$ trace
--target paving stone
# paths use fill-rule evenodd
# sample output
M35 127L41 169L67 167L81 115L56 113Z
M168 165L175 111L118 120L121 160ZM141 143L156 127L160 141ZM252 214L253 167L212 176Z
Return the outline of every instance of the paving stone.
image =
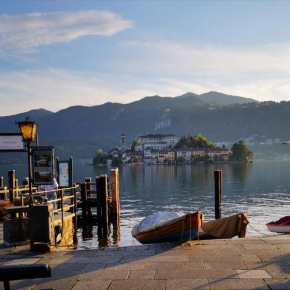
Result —
M271 250L271 249L273 250L277 249L274 245L262 243L246 243L242 245L246 248L244 249L256 249Z
M209 280L208 283L209 289L239 289L243 290L247 289L264 290L269 290L268 286L265 283L262 279L223 279L218 281L214 280Z
M157 270L156 272L155 279L208 279L213 279L218 278L216 279L229 278L240 278L235 270L229 270L231 269L227 270L166 270Z
M92 281L78 281L74 286L72 289L73 290L84 290L82 289L91 290L104 290L108 289L108 288L111 283L111 281L109 280L96 280Z
M23 259L27 257L27 255L25 254L9 254L7 255L6 255L2 258L9 259Z
M20 280L10 281L10 285L11 289L16 290L25 290L33 288L41 280L37 279L31 279L27 280ZM2 289L4 290L3 282L0 282L0 289L2 290Z
M247 269L247 267L241 262L205 262L205 268L208 269L235 269L233 270L240 269Z
M166 288L166 280L145 280L142 282L142 286L141 289L144 290L165 290Z
M106 269L117 270L143 270L144 268L144 264L138 261L132 261L134 262L122 263L109 263L106 265Z
M135 279L142 280L144 279L145 280L151 279L152 280L154 279L156 272L155 270L143 270L137 271L139 270L132 270L134 271L130 271L129 280Z
M237 272L240 278L246 278L251 279L256 278L260 279L267 278L273 278L265 271L267 270L237 270Z
M37 262L42 259L40 258L29 258L25 259L14 259L9 261L5 263L5 266L10 265L28 265L37 263Z
M275 290L281 290L290 289L290 280L288 279L265 279L265 283L266 282L268 286L269 284L270 289Z
M143 283L138 280L129 280L125 281L120 280L118 281L113 281L110 285L108 289L111 290L134 290L142 290Z
M164 256L156 255L158 256L154 256L146 258L145 263L148 262L172 262L189 261L189 257L185 255L181 256L180 255L174 256ZM125 258L124 261L126 260Z
M241 256L242 260L248 262L246 261L251 262L260 262L261 260L257 255L253 254L241 254Z
M82 272L78 278L80 280L124 280L128 279L129 275L129 271L125 270L105 270L94 271L83 273Z
M175 280L169 279L171 280L167 280L167 285L166 290L181 290L200 289L208 289L208 283L207 279L173 279Z
M60 271L67 271L65 272L73 271L77 271L82 272L85 268L88 265L86 264L77 263L75 264L67 263L65 264L54 264L50 265L53 273Z
M204 263L202 262L176 262L172 263L154 262L144 263L144 269L159 270L174 270L179 269L196 270L200 270L205 269Z
M77 280L68 278L63 278L65 279L54 280L47 282L41 283L41 282L34 287L33 286L33 290L38 290L49 289L58 290L71 289L77 282Z

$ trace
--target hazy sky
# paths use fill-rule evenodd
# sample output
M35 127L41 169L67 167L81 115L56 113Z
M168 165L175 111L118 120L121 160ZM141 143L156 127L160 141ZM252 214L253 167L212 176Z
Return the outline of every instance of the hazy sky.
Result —
M290 1L112 1L8 1L0 0L0 116L10 115L34 109L42 108L55 111L75 105L91 106L109 102L128 103L150 95L177 96L190 91L199 94L214 90L219 92L253 98L260 101L267 100L290 100Z

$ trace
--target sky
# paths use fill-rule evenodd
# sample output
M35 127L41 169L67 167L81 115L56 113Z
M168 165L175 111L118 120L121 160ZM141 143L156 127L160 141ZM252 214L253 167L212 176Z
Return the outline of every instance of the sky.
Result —
M174 97L189 92L200 94L212 91L255 99L259 101L290 101L290 1L169 1L122 1L64 1L50 0L26 1L0 0L0 117L42 108L55 112L74 105L91 106L98 105L108 102L129 103L147 96L157 95Z

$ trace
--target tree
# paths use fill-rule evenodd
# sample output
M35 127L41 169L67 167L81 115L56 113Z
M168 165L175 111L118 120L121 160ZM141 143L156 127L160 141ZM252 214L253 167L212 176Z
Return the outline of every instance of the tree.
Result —
M178 162L184 162L184 157L183 156L179 156L177 159Z
M188 137L183 136L180 140L176 145L175 148L177 148L177 149L182 147L185 146L189 148L217 148L217 145L213 143L208 141L206 137L204 137L200 134L196 135L193 137L189 133Z
M112 161L112 164L110 164L114 167L120 167L122 164L122 162L119 158L115 157L114 157Z
M107 154L103 153L103 150L102 149L98 149L96 152L95 156L93 160L94 165L101 164L106 164L107 162L107 156L108 158Z
M137 140L134 140L131 147L131 151L135 151L135 148L138 144Z
M232 153L231 159L239 161L250 161L253 157L253 152L250 151L247 147L243 141L244 140L239 140L239 141L235 143L231 149Z

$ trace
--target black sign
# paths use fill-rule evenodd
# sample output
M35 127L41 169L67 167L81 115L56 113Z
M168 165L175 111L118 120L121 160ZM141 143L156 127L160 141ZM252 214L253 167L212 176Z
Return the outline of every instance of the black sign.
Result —
M53 167L54 169L54 152L53 148L37 148L32 150L32 159L33 179L33 183L36 185L51 185L55 182L53 182L54 174Z

